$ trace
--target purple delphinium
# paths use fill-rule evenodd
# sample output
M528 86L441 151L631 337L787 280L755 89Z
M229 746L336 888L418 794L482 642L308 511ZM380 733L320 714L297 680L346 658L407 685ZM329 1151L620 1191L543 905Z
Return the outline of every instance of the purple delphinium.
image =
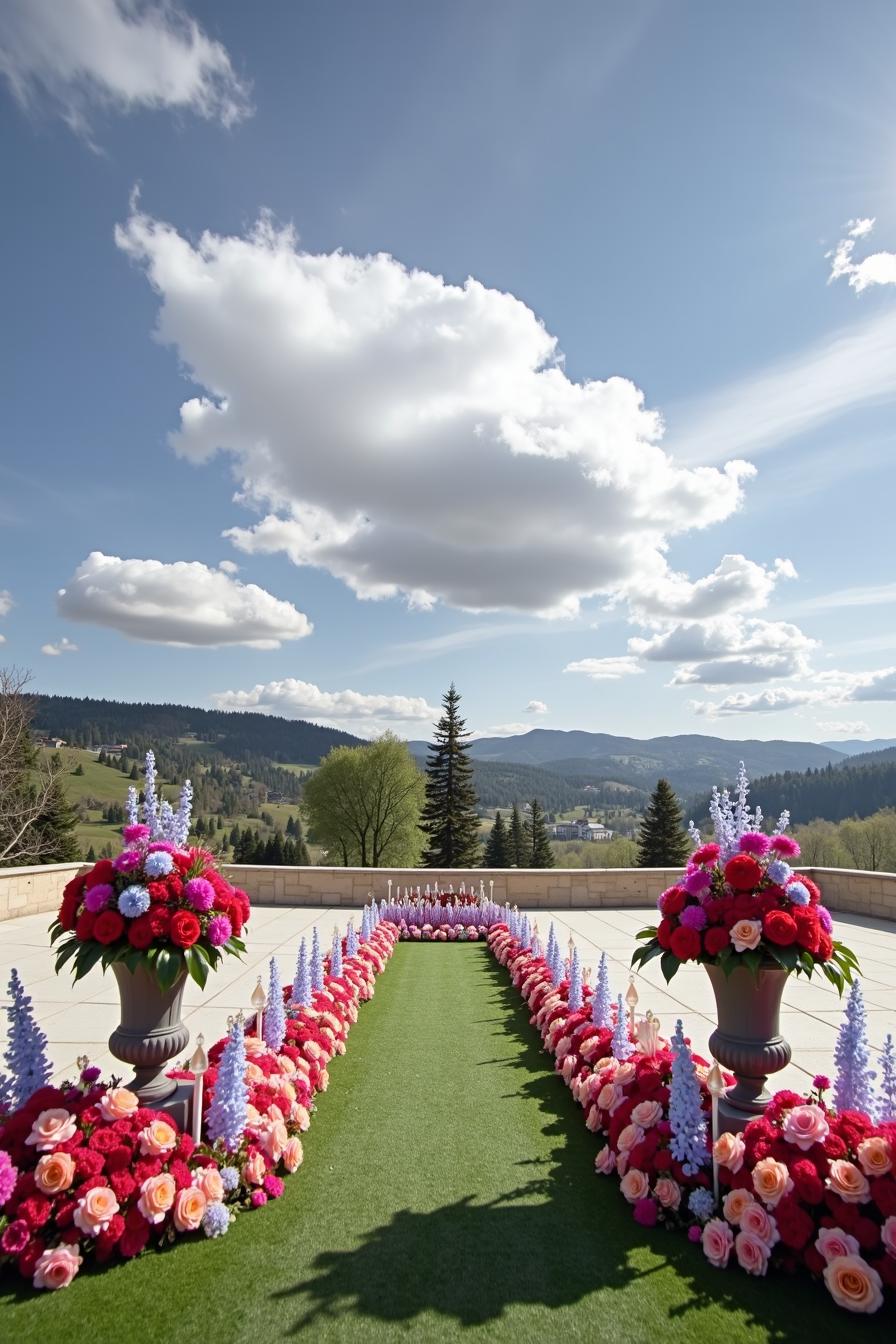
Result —
M187 845L190 831L193 793L192 785L190 780L185 780L181 790L178 808L173 819L171 839L182 848Z
M96 915L108 907L115 895L115 890L110 884L101 883L92 887L85 893L84 902L86 910Z
M701 1091L692 1055L684 1037L682 1020L678 1019L671 1042L673 1053L669 1106L669 1118L672 1134L670 1149L673 1157L680 1162L686 1175L693 1176L709 1161L706 1118L703 1113Z
M706 927L708 917L702 906L697 906L689 905L684 907L679 917L681 925L700 931Z
M300 943L292 991L292 1002L298 1006L308 1006L311 1002L311 979L307 955L306 941L303 936Z
M225 1204L219 1201L209 1202L202 1220L202 1229L206 1236L210 1238L216 1237L226 1234L230 1225L230 1214Z
M329 973L331 977L337 978L342 976L343 972L343 962L341 937L337 928L335 928L333 934L331 946Z
M278 964L275 957L271 957L269 965L269 983L266 1009L263 1019L263 1035L265 1042L274 1053L279 1053L285 1037L286 1021L284 1000Z
M706 1222L713 1214L715 1207L715 1200L712 1191L704 1187L699 1187L691 1192L688 1201L688 1208L700 1222Z
M49 1082L52 1070L46 1055L47 1039L34 1020L31 998L26 995L17 971L13 967L8 985L9 1004L6 1009L8 1022L7 1043L4 1060L7 1072L5 1076L0 1076L0 1102L8 1098L10 1109L15 1110L24 1104L36 1090Z
M312 990L322 990L324 986L324 975L322 958L317 927L315 926L312 933L311 956L310 971Z
M188 880L184 886L184 895L197 912L204 913L213 907L215 896L215 889L207 879L202 877L195 877Z
M632 1051L632 1045L629 1036L627 1018L622 996L620 993L617 997L616 1016L611 1043L611 1053L616 1060L621 1062L627 1059Z
M833 1103L836 1111L855 1110L874 1115L874 1094L873 1081L877 1075L870 1067L870 1052L864 1003L860 982L856 978L850 987L843 1021L839 1030L834 1057L837 1071L834 1084Z
M206 931L209 943L214 947L220 947L227 943L232 935L232 925L228 916L224 914L217 914L211 918Z
M150 834L154 839L158 826L159 801L156 794L156 780L155 759L153 751L148 750L145 757L145 773L143 814L145 823L149 830Z
M358 949L358 936L354 928L353 921L350 920L348 925L346 939L346 957L353 958L357 955Z
M595 989L592 998L592 1010L591 1019L593 1024L598 1027L609 1028L611 1024L611 999L609 985L608 965L606 952L601 952Z
M246 1125L248 1098L248 1091L245 1080L246 1060L244 1033L242 1023L236 1019L231 1025L228 1040L220 1059L217 1079L206 1122L206 1132L213 1143L220 1141L228 1152L234 1152L239 1148Z
M880 1124L896 1122L896 1049L892 1034L887 1034L880 1057L880 1084L877 1107L877 1120Z
M574 1012L580 1010L583 1002L582 985L582 971L577 947L573 952L571 960L569 981L568 1002L569 1009Z

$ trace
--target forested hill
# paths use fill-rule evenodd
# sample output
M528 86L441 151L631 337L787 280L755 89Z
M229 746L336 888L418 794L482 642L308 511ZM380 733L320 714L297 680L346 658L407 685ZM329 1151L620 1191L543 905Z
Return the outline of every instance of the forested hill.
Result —
M290 720L258 713L209 710L172 704L130 703L98 699L36 695L37 708L33 723L35 731L57 735L73 746L97 747L103 744L124 743L137 748L194 737L213 745L222 755L237 760L263 756L271 761L315 765L336 745L359 745L361 740L347 733L300 720Z
M896 807L896 750L890 749L851 759L847 763L799 772L787 772L761 777L751 781L750 801L754 805L758 803L767 817L776 817L784 809L790 809L792 823L800 824L819 819L837 822L853 817L866 817L883 808ZM693 815L702 819L708 815L709 796L704 794L694 806Z

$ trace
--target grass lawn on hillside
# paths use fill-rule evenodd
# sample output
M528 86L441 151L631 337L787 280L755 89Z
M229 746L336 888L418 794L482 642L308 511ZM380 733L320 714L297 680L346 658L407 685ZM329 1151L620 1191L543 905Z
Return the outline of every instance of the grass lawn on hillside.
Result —
M20 1344L90 1340L92 1344L154 1344L162 1339L264 1342L302 1337L324 1341L497 1339L546 1342L576 1340L655 1344L659 1341L809 1341L835 1333L838 1339L892 1340L892 1317L854 1318L834 1307L823 1288L805 1279L752 1280L737 1269L716 1272L681 1234L639 1229L613 1181L593 1175L597 1142L584 1128L582 1113L553 1072L508 977L482 945L400 945L349 1037L348 1055L331 1066L331 1083L307 1136L305 1165L276 1204L241 1216L222 1242L191 1242L79 1280L59 1294L33 1294L7 1278L0 1281L2 1337Z

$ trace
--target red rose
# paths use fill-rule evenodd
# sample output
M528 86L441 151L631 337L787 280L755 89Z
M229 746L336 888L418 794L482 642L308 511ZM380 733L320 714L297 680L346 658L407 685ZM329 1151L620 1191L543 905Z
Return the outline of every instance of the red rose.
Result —
M127 930L128 942L136 949L145 950L153 943L155 935L148 912L131 921Z
M680 961L695 959L701 954L701 937L698 931L686 926L678 926L671 935L671 950Z
M108 859L100 859L84 878L85 889L89 889L95 885L111 883L116 874L112 861Z
M724 869L724 875L726 880L735 891L748 891L758 886L763 874L763 870L757 860L748 854L737 854L728 861Z
M125 1218L119 1213L115 1213L108 1226L97 1237L95 1249L96 1258L98 1263L104 1263L109 1260L116 1250L118 1243L125 1231Z
M792 1249L801 1251L815 1234L815 1224L811 1216L801 1208L796 1200L789 1196L779 1201L774 1210L776 1220L782 1243Z
M84 890L84 880L79 876L67 882L63 892L63 897L59 913L59 921L65 931L70 932L74 930L77 914L77 910L82 898Z
M707 928L704 934L704 947L707 955L717 956L730 942L728 931L717 926Z
M662 914L668 916L678 915L684 907L686 899L686 893L677 885L666 890L662 895L659 903Z
M775 910L766 915L763 921L763 934L770 942L783 947L792 945L797 940L797 926L793 918L784 911Z
M97 916L88 911L84 911L78 918L75 927L75 936L80 941L89 941L93 938Z
M32 1238L17 1260L17 1266L20 1274L27 1279L33 1278L36 1268L37 1262L46 1248L46 1243L41 1238Z
M117 911L108 909L103 911L97 916L93 931L93 935L96 941L108 945L114 942L123 935L125 927L124 920Z
M660 946L668 951L671 947L672 923L670 919L664 918L661 921L657 929L657 940Z
M810 908L801 908L797 907L790 912L797 928L797 942L811 953L815 953L819 950L821 930L816 913Z
M189 910L178 910L171 919L170 934L171 941L178 947L187 948L193 945L199 939L201 928L198 918Z

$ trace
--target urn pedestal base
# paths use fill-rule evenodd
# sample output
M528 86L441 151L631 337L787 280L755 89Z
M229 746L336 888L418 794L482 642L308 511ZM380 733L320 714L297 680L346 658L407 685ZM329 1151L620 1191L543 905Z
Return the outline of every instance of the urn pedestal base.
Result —
M183 1106L176 1097L182 1086L165 1075L171 1060L185 1050L189 1040L189 1031L181 1019L182 1002L186 978L185 971L170 989L162 990L146 967L140 966L132 972L121 962L111 965L118 983L121 1002L121 1022L109 1038L109 1048L115 1057L134 1067L134 1077L124 1084L136 1094L144 1107L174 1111L170 1108Z
M746 966L739 966L728 975L718 966L706 966L716 999L718 1026L709 1039L709 1050L725 1069L735 1075L736 1082L719 1099L719 1131L740 1132L750 1120L763 1113L771 1097L766 1085L768 1077L784 1068L791 1059L791 1046L780 1034L780 1004L789 973L774 964L760 969L756 978Z

